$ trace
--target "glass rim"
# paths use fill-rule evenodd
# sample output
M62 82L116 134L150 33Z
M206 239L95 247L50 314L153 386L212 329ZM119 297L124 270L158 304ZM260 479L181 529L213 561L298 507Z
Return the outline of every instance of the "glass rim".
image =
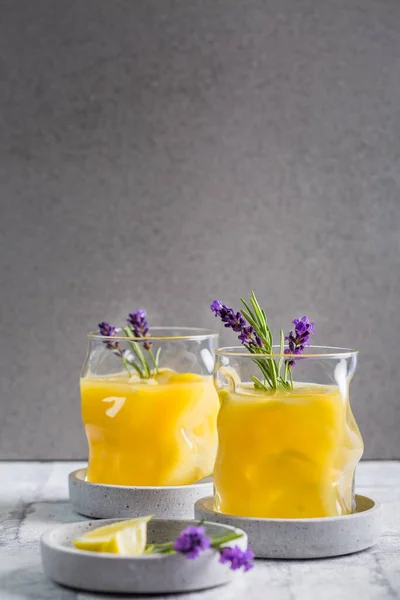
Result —
M219 336L218 332L210 329L191 327L168 326L162 327L163 326L152 327L150 331L154 332L161 331L165 332L165 335L151 335L144 337L128 337L124 335L106 336L101 334L97 331L92 331L88 333L88 338L96 340L130 341L140 342L174 340L200 340L212 338L216 338ZM184 332L177 335L173 335L172 331L177 331ZM123 328L116 328L116 332L121 332Z
M306 348L306 352L304 354L284 353L278 352L253 354L246 350L243 350L243 346L236 346L220 347L215 350L216 355L223 356L233 356L242 358L248 358L252 359L257 358L292 358L296 360L311 358L349 358L356 355L360 352L354 349L330 346L311 345ZM273 345L271 349L276 349L280 350L280 345ZM316 350L316 352L310 352L310 350Z

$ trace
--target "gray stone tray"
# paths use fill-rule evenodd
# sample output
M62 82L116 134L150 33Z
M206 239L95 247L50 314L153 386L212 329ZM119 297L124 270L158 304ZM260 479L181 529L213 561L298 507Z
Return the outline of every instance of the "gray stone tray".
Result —
M194 505L196 501L203 497L213 493L213 486L211 477L190 485L178 486L143 486L139 487L98 484L85 481L86 469L79 469L69 474L69 494L71 503L75 512L91 518L131 518L149 514L162 519L194 519Z
M41 536L41 552L44 571L47 576L57 583L78 589L96 592L127 593L131 594L170 593L199 590L226 584L242 574L230 570L227 565L220 564L218 553L214 550L205 550L195 561L178 554L162 555L145 555L134 557L84 551L75 549L72 540L97 527L111 523L119 519L109 519L102 521L88 521L59 526ZM181 530L195 522L186 520L153 520L148 524L148 543L169 541L175 539ZM235 528L213 523L204 523L208 535L218 535L235 531ZM240 531L244 535L233 543L243 549L247 549L247 535Z
M381 505L364 496L356 495L356 513L349 515L336 517L297 519L287 519L249 518L219 513L213 509L213 497L206 497L197 501L195 507L195 518L221 523L240 528L247 532L250 547L258 558L294 559L305 559L331 557L354 553L369 548L378 542L382 528L382 514Z

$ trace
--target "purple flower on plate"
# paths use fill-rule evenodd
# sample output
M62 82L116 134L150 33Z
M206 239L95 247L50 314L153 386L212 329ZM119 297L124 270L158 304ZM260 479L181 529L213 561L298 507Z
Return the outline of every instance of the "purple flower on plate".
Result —
M210 548L211 542L210 538L205 533L205 528L201 526L189 526L182 531L172 544L175 551L184 554L189 559L194 559L198 557L201 552L209 548Z
M290 331L288 335L285 339L288 343L289 348L285 349L285 354L291 354L300 355L306 347L310 346L309 341L311 334L315 334L314 322L310 322L306 316L301 317L303 318L295 319L291 322L295 325L294 332ZM288 361L289 367L292 367L297 363L292 359Z
M254 555L253 551L249 548L245 550L241 550L238 545L234 547L225 547L220 549L220 557L219 562L223 564L230 563L230 569L234 570L238 570L243 568L245 572L253 568L254 567L253 558L254 560Z
M147 320L147 314L144 309L140 309L132 313L129 313L127 320L128 323L131 327L135 337L147 337L149 334L149 328ZM150 350L152 345L152 342L146 342L143 344L145 349Z
M243 316L239 311L235 312L233 309L228 307L217 300L214 300L210 307L211 311L214 312L216 317L220 317L225 327L230 328L234 331L240 334L238 337L242 344L245 344L262 347L262 342L259 336L255 332L253 327L248 324Z

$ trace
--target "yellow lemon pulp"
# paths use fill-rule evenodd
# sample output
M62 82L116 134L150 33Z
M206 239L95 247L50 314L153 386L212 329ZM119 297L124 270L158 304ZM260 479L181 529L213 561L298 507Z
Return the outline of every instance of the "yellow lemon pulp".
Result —
M89 447L88 481L102 483L122 485L183 485L193 483L212 473L217 447L216 419L219 407L219 400L211 378L190 373L180 373L164 370L146 381L122 373L114 376L87 376L81 379L82 416Z
M350 408L347 396L343 398L337 387L295 383L293 391L280 390L270 394L256 391L251 383L238 386L235 392L224 390L219 391L221 406L218 418L219 447L214 472L216 510L222 512L253 517L294 518L333 516L349 514L352 510L352 492L354 472L363 451L363 442Z
M143 554L146 546L147 536L147 525L153 516L145 516L139 518L115 523L102 527L97 528L87 533L81 537L73 541L74 546L79 549L94 552L105 552L123 555L136 555Z

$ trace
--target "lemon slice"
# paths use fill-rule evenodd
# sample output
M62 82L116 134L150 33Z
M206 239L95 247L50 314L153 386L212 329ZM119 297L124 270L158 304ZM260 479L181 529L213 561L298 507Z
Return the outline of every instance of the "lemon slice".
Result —
M217 369L215 383L218 390L222 387L227 388L231 392L235 391L235 388L238 387L241 381L237 371L233 368L229 366L225 367L224 366Z
M81 537L72 541L74 546L78 549L95 552L110 552L116 554L129 554L133 555L143 553L146 545L147 533L147 523L151 520L152 515L115 523L94 529Z
M111 535L109 536L99 537L91 539L86 539L84 536L80 538L73 540L73 544L77 549L82 550L96 552L107 552L111 540L113 536Z
M143 523L143 526L125 529L113 535L108 545L107 552L120 555L129 556L127 555L134 556L143 554L146 546L147 534L147 523Z

